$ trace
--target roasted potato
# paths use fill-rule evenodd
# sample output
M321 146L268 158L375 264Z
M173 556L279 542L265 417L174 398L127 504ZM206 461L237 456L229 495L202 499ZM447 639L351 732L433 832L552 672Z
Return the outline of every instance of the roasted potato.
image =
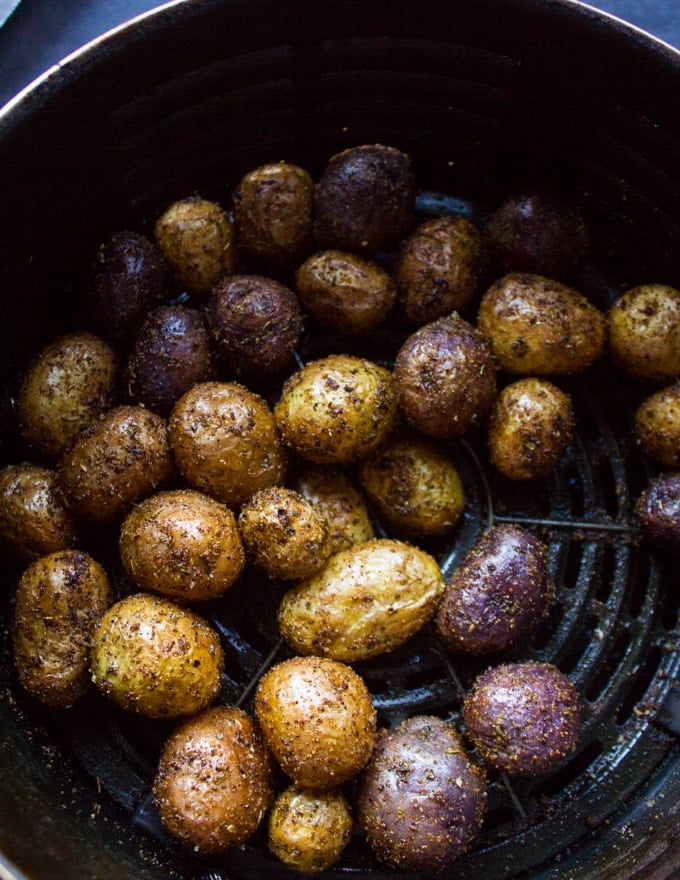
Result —
M388 539L374 539L333 555L319 573L294 586L284 595L278 610L278 622L282 635L298 654L324 656L350 664L394 649L418 632L434 615L444 592L444 581L436 560L428 553L404 542Z
M487 799L485 774L467 754L453 725L437 717L413 716L394 727L380 732L374 752L363 775L359 792L357 819L378 859L397 869L422 872L439 872L467 849L480 830L486 811Z
M106 571L88 554L79 550L64 550L43 556L33 561L24 571L18 585L12 635L14 660L20 683L35 698L53 710L71 707L84 695L90 684L89 667L94 629L111 601L111 590Z
M293 657L270 668L260 679L255 693L255 711L267 743L284 772L300 787L325 790L335 788L353 778L365 765L372 752L376 730L376 714L369 691L360 676L347 665L327 658L311 657Z
M120 555L123 567L130 578L140 588L184 602L202 601L219 597L236 582L244 566L245 556L234 513L223 504L199 491L179 489L157 493L137 504L123 521L119 537Z
M635 505L635 513L639 520L643 534L654 544L675 554L680 556L680 472L676 471L657 475L650 480L646 489L642 492Z
M193 714L207 707L219 695L224 661L222 648L217 633L204 619L191 610L183 608L169 600L146 593L137 593L115 602L98 622L93 638L91 664L92 680L100 692L123 709L152 718L173 718Z
M636 440L646 455L664 468L677 469L680 465L680 381L675 383L654 393L641 402L634 414L634 431Z
M273 768L270 756L257 725L247 713L238 708L218 706L206 709L190 718L180 722L165 742L159 760L153 786L154 795L163 825L172 834L198 853L215 853L243 843L257 830L273 800Z

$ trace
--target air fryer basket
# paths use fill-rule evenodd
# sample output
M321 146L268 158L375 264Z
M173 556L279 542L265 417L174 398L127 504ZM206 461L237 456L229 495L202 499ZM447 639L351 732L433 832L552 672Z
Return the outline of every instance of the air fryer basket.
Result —
M421 213L462 213L481 218L487 208L520 187L544 183L583 202L593 229L593 259L579 283L601 307L626 287L648 280L680 286L680 57L673 50L579 3L557 0L377 0L361 4L325 0L192 0L169 4L87 48L41 82L0 116L0 188L5 213L0 255L3 464L25 454L13 435L11 393L28 354L62 329L79 326L79 275L102 238L123 226L147 231L158 207L196 190L223 201L240 174L262 162L287 158L317 174L329 155L348 145L375 142L397 145L414 159ZM649 389L611 374L604 364L585 379L569 380L579 423L578 438L554 477L519 491L490 472L479 436L451 447L471 500L454 538L430 546L447 574L489 521L522 521L548 541L558 602L536 637L493 661L521 656L550 660L568 674L585 697L582 743L573 758L551 777L520 783L492 775L489 813L478 843L442 875L448 878L669 878L680 863L680 710L677 576L671 561L641 540L631 509L653 471L631 441L631 412ZM168 726L121 714L93 694L68 712L47 713L19 690L9 657L8 630L19 563L5 557L0 625L0 872L17 870L29 878L186 878L224 880L295 876L267 856L264 834L217 859L196 858L165 838L148 794L155 762ZM462 692L485 662L451 660L427 631L392 655L361 664L384 725L423 711L458 720ZM222 634L227 658L224 699L248 706L259 670L287 654L277 635L271 593L255 580L245 601L236 591L207 611ZM331 876L375 880L398 876L375 862L358 835ZM370 354L389 360L395 340L370 340ZM324 349L323 339L299 352L304 359Z

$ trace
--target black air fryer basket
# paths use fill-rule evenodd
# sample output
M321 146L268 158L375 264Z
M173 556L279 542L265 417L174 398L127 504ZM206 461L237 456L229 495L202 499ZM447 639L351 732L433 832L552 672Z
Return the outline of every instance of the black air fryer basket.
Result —
M579 285L602 308L627 287L650 280L680 286L680 55L625 25L570 0L246 0L170 3L86 48L8 107L0 118L0 192L5 213L0 248L0 356L3 372L2 464L25 454L14 437L11 396L26 357L61 330L78 326L81 272L102 239L122 227L148 231L161 205L196 191L223 201L242 173L266 161L289 159L318 175L328 157L346 146L378 142L403 148L414 159L421 215L454 212L480 219L508 193L543 184L583 203L593 232L592 263L586 266ZM479 437L451 447L471 501L453 538L430 547L448 575L489 521L522 521L548 542L558 600L536 637L494 660L527 657L552 661L568 674L585 698L580 748L558 772L540 780L513 782L492 774L488 815L477 843L441 876L458 880L669 878L680 863L680 713L677 563L650 547L638 532L632 506L654 471L631 442L631 415L649 388L614 375L602 364L585 379L569 379L579 426L578 438L553 477L532 488L510 487L491 471ZM197 858L164 837L148 792L167 725L121 714L94 694L70 711L48 713L19 690L10 658L8 633L19 563L5 555L0 622L0 876L31 878L239 880L295 876L269 857L262 829L247 845L217 858ZM398 651L358 666L374 696L383 725L426 711L459 721L462 691L488 662L451 660L427 631ZM248 707L257 675L268 664L287 655L277 636L271 595L255 586L246 599L235 591L208 611L222 636L226 654L225 699ZM326 876L374 880L399 876L376 862L357 833L340 864Z

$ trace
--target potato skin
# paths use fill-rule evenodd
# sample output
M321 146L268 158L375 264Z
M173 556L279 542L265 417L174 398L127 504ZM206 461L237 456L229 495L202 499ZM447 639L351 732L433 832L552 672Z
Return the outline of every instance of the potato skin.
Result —
M183 602L203 601L219 597L236 582L244 566L245 555L235 517L231 510L211 497L197 491L178 489L158 493L137 504L122 523L119 540L121 562L128 576L140 588Z
M500 368L511 373L525 375L565 375L583 372L603 355L607 336L607 323L605 315L576 290L564 284L540 275L516 272L507 274L493 284L482 297L478 315L477 327L490 341L494 356Z
M680 377L680 291L667 285L657 284L646 284L627 290L610 308L607 314L609 337L609 352L613 363L629 375L657 382L668 382Z
M642 492L635 505L635 512L644 535L654 544L676 555L680 555L680 472L676 471L657 475L650 480L646 489Z
M487 800L485 775L466 753L461 740L452 724L431 716L413 716L393 728L380 732L374 752L363 775L358 800L358 821L378 858L397 870L438 872L466 850L480 830L486 810Z
M118 396L119 364L118 354L106 340L86 330L63 335L50 343L38 353L24 374L17 396L17 419L22 435L33 449L51 458L57 458L77 440L84 428L113 405Z
M134 503L152 492L174 474L174 466L165 419L141 406L124 405L110 410L97 422L92 424L60 460L58 466L59 481L70 507L85 520L98 525L107 525L120 521Z
M145 593L137 593L120 600L112 605L98 623L93 640L91 664L92 680L101 693L123 709L153 718L174 718L195 713L207 707L219 695L224 659L218 635L204 619L191 610L182 608L170 600Z
M323 656L348 663L356 662L394 649L418 632L434 615L444 592L444 581L436 560L426 552L402 541L377 538L334 555L319 573L294 586L284 595L278 610L278 623L282 635L298 654Z
M360 676L347 665L327 658L313 657L293 657L270 668L259 681L255 696L255 712L267 744L284 772L299 786L317 790L336 788L354 777L368 761L373 748L376 730L376 714L369 691Z
M258 727L251 717L239 708L219 706L207 709L179 723L164 744L153 784L153 791L162 821L167 830L194 850L203 853L215 853L243 843L256 831L273 799L273 771L271 759Z
M634 419L634 429L636 440L646 455L664 468L677 469L680 465L680 381L656 392L645 399L637 408Z
M74 705L90 686L89 667L94 628L111 601L111 590L106 571L88 554L79 550L64 550L43 556L33 561L24 571L18 585L12 634L14 659L21 684L31 695L50 708L63 709Z

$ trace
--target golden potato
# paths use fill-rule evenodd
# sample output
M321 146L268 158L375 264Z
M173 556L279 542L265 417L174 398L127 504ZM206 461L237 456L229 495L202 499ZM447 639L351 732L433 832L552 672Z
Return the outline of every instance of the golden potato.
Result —
M149 497L134 507L122 524L119 541L121 561L126 572L133 582L143 589L182 601L201 601L218 597L234 584L243 569L245 556L234 513L224 505L209 496L194 490L168 490Z
M270 851L282 862L292 869L304 873L315 873L331 867L338 861L350 838L353 823L347 800L340 790L318 791L291 786L277 796L270 813L268 825L268 843Z
M29 693L50 708L61 709L74 705L90 686L89 667L94 629L111 601L111 589L106 572L90 555L79 550L65 550L46 555L32 562L24 571L18 585L12 635L14 659L20 682Z
M661 382L668 382L680 376L680 291L667 285L659 284L645 284L630 289L617 299L607 313L609 336L609 350L612 361L626 373L636 377Z
M172 718L192 714L205 708L219 695L224 660L222 648L217 633L204 619L194 612L180 607L170 600L145 593L139 593L120 600L112 605L99 622L93 638L91 666L92 679L99 691L123 709L154 718Z
M490 340L493 353L501 369L511 373L526 375L564 375L582 372L598 360L604 352L607 333L607 321L605 315L581 294L569 286L539 275L514 272L504 276L493 284L482 297L478 315L477 328Z
M393 429L397 415L397 399L390 371L366 359L348 355L331 355L324 358L312 361L292 375L285 383L280 397L274 409L275 418L284 442L290 446L302 457L313 462L341 464L358 460L380 444Z
M154 796L163 823L169 832L198 852L211 853L242 844L256 831L273 799L273 769L271 759L258 727L250 716L239 708L220 706L206 709L194 716L179 723L163 746L153 786Z
M239 505L258 490L282 482L285 473L286 461L272 413L264 399L238 383L218 382L204 382L196 385L182 396L173 409L169 421L170 440L179 470L191 486L230 506Z
M374 539L332 556L319 573L294 586L284 595L278 610L279 629L286 640L298 654L323 656L350 663L362 660L396 648L421 629L433 616L444 593L444 580L436 560L429 554L404 542L388 539Z
M107 341L89 332L77 332L64 335L53 341L39 352L27 369L17 395L17 418L21 433L34 450L56 459L73 444L85 427L114 404L118 390L119 365L118 356Z
M353 778L368 761L373 748L376 731L376 712L369 692L362 678L347 665L330 659L317 657L295 657L272 666L260 679L255 693L255 712L267 743L282 769L298 786L314 789L335 788Z
M648 397L640 404L635 413L634 426L636 439L645 454L663 467L676 470L680 465L680 382L676 382L671 385L661 389Z

